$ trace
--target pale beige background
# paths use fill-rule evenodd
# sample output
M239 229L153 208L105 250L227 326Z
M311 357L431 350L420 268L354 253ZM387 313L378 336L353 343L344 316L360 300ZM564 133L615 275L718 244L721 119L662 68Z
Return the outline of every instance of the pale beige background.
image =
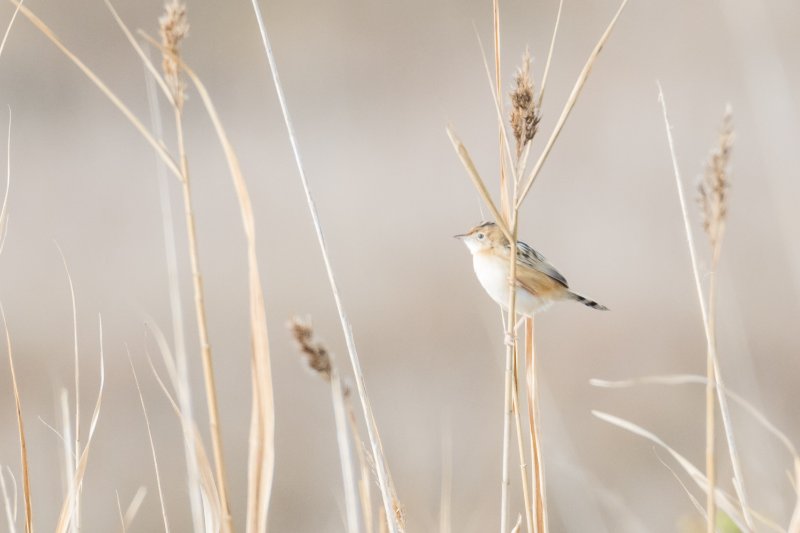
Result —
M704 371L704 340L657 97L656 79L665 86L684 178L691 185L714 139L726 101L733 105L737 130L728 231L720 273L720 349L726 379L797 440L797 331L800 294L798 105L800 4L792 0L632 1L593 71L584 93L524 209L520 235L552 260L576 288L612 308L607 314L564 303L537 321L542 366L544 448L553 531L668 532L695 510L650 444L592 418L591 409L609 410L654 430L694 461L703 461L702 391L691 387L607 391L590 388L589 378ZM497 529L502 398L502 338L497 310L475 281L466 249L450 237L480 220L477 197L443 132L452 123L493 185L497 165L495 116L473 28L489 43L491 8L488 1L418 0L399 2L276 0L262 3L292 112L400 497L407 506L410 532L436 530L443 440L452 437L454 529L470 533ZM133 530L158 531L161 527L145 427L124 351L127 343L139 369L152 419L173 530L189 530L179 426L144 362L144 313L169 329L167 288L154 155L137 133L71 63L24 19L18 20L0 63L0 99L13 113L11 213L8 241L0 262L0 293L13 339L29 437L37 527L46 532L55 522L61 490L59 440L41 421L55 423L58 389L72 384L70 303L67 283L54 240L65 250L77 291L85 421L97 386L98 313L103 317L107 394L85 484L85 531L116 530L115 489L126 503L140 484L150 490ZM283 326L290 314L312 314L319 333L345 364L344 345L248 0L189 3L191 33L184 55L206 81L239 154L253 196L270 327L277 410L277 466L270 524L275 532L342 531L343 500L328 391L302 366ZM237 204L218 144L195 94L187 105L188 149L193 176L199 235L236 519L243 517L249 388L245 250ZM147 114L142 67L99 0L30 0L29 5L144 118ZM586 57L616 8L615 1L567 0L544 110L543 134L549 132ZM735 419L753 504L785 523L794 497L784 472L790 463L782 450L744 414ZM540 76L557 1L502 2L505 81L528 44ZM11 382L5 369L0 384L0 462L19 472ZM160 1L117 1L129 25L155 31ZM184 301L191 304L183 225L177 225ZM195 392L200 393L200 368L194 358ZM197 353L190 312L186 332ZM177 183L171 183L176 210L180 208ZM0 18L4 25L13 10L4 6Z

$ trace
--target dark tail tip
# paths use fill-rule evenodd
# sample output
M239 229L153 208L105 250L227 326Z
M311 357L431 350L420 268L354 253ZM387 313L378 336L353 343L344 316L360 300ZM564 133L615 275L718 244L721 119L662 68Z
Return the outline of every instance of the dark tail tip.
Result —
M606 311L608 310L608 308L594 301L576 293L571 293L572 297L577 301L589 307L597 310Z

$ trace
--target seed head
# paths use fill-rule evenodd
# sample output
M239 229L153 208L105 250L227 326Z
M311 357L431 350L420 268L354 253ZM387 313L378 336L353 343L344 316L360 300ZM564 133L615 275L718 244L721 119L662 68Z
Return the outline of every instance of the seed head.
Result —
M330 354L323 344L315 340L313 329L310 323L303 321L295 316L288 324L288 326L296 342L301 353L306 359L309 367L316 372L321 375L326 382L330 382L332 368Z
M510 120L514 136L516 141L517 157L521 155L524 146L532 140L536 132L540 118L535 99L533 82L530 75L531 58L526 49L521 67L517 71L515 77L515 88L510 94L512 106Z
M173 99L178 109L182 109L185 98L185 83L180 75L178 59L180 55L179 47L184 38L188 35L189 28L186 5L179 0L172 0L165 4L164 14L159 18L161 43L164 48L162 64L165 80L172 94Z
M729 172L730 158L734 137L731 108L729 104L725 111L717 145L710 154L703 175L700 179L698 187L698 200L703 216L704 229L708 236L713 251L717 254L722 239L727 212L727 190L729 186Z

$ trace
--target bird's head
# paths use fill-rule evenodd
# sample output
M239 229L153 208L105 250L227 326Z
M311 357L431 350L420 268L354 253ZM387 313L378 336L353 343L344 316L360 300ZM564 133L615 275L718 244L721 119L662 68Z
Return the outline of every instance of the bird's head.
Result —
M474 227L464 234L454 236L463 241L472 254L487 251L496 246L502 246L506 240L500 228L493 222L485 222Z

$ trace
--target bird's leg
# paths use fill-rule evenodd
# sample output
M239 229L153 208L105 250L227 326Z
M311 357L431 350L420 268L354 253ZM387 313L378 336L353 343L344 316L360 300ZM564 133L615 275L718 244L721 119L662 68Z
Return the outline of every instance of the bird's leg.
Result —
M524 316L519 319L514 328L514 333L515 334L511 335L506 332L504 341L505 345L513 347L515 344L517 332L524 322L527 317Z

